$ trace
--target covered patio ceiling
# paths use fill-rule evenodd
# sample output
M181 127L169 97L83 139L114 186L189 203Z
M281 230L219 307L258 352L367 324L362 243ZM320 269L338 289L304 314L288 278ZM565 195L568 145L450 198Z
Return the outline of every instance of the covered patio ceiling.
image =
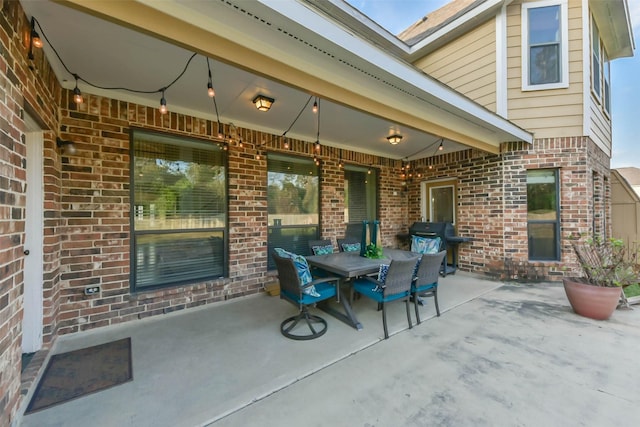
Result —
M447 153L473 147L497 154L501 141L532 141L532 135L426 75L387 50L379 48L346 26L315 8L313 2L268 0L246 1L231 0L93 1L70 0L66 1L20 0L28 16L37 18L46 55L63 87L74 89L74 72L81 78L78 85L81 91L155 107L159 106L161 89L168 86L165 93L168 110L217 121L214 104L206 93L208 78L207 61L209 57L220 122L282 135L303 111L286 136L312 142L317 138L317 118L311 111L310 97L320 97L320 120L319 139L321 144L396 159L417 159L434 155L442 139ZM274 98L275 102L268 112L259 112L251 102L258 93ZM396 133L404 137L395 147L387 141L387 136ZM385 32L378 25L370 24L371 35ZM353 25L362 25L362 17L355 16ZM127 88L150 93L104 88ZM87 85L85 80L102 89ZM184 70L184 74L170 85Z

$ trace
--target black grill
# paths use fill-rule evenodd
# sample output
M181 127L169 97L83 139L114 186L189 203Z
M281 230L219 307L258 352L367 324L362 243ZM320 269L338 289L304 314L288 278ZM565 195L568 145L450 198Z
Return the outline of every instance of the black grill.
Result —
M445 257L446 270L443 269L443 275L450 274L454 274L457 268L457 246L461 243L470 242L472 239L468 237L464 237L456 236L454 226L449 222L415 222L409 229L409 238L413 235L424 237L440 237L441 241L441 250L446 250L450 249L452 263L447 265Z

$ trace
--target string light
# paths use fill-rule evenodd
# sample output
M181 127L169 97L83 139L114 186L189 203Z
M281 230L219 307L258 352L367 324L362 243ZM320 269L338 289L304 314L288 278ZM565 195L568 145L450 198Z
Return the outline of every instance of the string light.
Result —
M83 103L83 98L80 90L78 87L78 75L74 73L75 83L75 87L73 91L73 99L76 104L80 104Z
M318 104L317 97L314 101L312 108L313 113L317 113L318 111Z
M213 89L212 78L211 70L210 65L209 58L207 58L208 75L207 92L209 97L211 98L215 97L215 90Z
M166 114L168 110L167 109L167 105L166 100L164 96L164 88L162 91L162 97L161 97L159 110L161 114Z

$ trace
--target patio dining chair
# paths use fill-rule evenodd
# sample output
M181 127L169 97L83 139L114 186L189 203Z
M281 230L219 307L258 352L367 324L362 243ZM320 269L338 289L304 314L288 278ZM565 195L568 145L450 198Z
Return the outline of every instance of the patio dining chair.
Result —
M440 315L437 292L438 288L438 281L440 274L442 263L447 252L444 250L436 253L427 253L422 255L419 262L419 266L411 286L411 293L414 300L414 304L417 324L421 323L418 306L422 303L421 297L434 297L436 311L438 318Z
M324 319L309 312L309 307L319 302L334 297L338 298L339 277L325 277L313 280L304 257L276 249L273 254L273 258L276 264L280 286L280 297L290 302L298 307L299 313L284 320L280 325L281 332L285 337L296 340L308 340L320 337L327 332L327 323ZM298 332L300 328L296 328L301 322L308 327L309 333ZM307 265L305 270L304 265Z
M393 301L401 300L405 300L406 311L409 328L412 328L409 305L410 291L417 259L410 259L408 260L392 260L387 269L386 266L381 266L379 276L377 280L370 276L364 276L355 280L353 284L353 291L372 299L377 302L382 309L383 324L385 339L389 337L386 314L386 304Z

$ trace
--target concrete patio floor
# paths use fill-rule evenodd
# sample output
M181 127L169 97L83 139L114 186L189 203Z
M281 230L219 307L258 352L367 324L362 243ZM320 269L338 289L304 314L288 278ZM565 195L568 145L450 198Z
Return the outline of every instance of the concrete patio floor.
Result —
M330 323L326 335L310 342L289 341L279 333L279 322L296 312L294 307L276 297L257 295L218 304L58 338L51 355L128 337L132 339L133 381L25 416L19 421L22 426L273 426L640 426L640 382L634 370L640 353L640 310L617 310L609 321L594 321L573 314L560 284L507 285L459 273L440 279L441 317L436 319L432 299L420 310L423 323L408 330L403 303L389 305L390 339L383 340L381 314L372 302L361 298L353 306L365 329L357 331L322 312L317 312Z

